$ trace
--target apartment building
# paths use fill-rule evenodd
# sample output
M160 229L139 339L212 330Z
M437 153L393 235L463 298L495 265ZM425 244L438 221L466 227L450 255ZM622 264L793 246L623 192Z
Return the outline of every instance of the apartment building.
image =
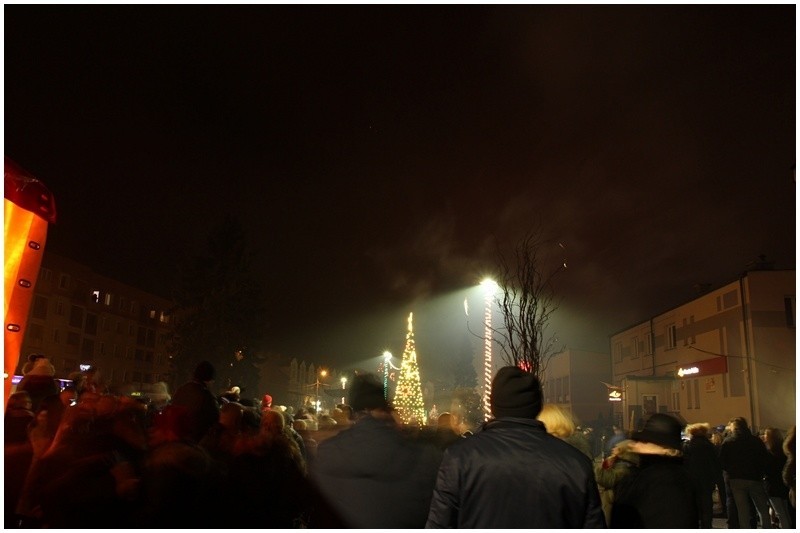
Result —
M22 367L31 353L44 353L56 367L56 378L66 378L72 373L94 366L100 371L102 382L126 392L146 390L150 384L165 380L174 391L174 372L166 349L170 326L170 301L94 272L91 268L49 251L45 251L35 287L29 317L16 374L20 375Z
M785 430L796 423L795 270L753 270L744 273L740 278L683 304L652 317L610 336L612 379L619 393L614 404L615 416L625 429L635 428L648 415L655 412L671 413L686 422L708 422L714 425L723 424L735 416L744 416L753 428L775 427Z
M548 361L543 377L542 387L545 402L555 404L569 412L579 425L593 425L599 422L611 424L611 410L606 394L606 384L611 378L611 367L609 354L605 353L568 349L555 355Z

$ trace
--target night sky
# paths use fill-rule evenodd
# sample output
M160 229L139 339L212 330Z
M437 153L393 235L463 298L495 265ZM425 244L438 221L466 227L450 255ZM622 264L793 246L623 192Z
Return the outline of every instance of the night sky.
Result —
M424 379L444 378L467 337L463 298L481 306L476 284L496 266L495 242L508 247L537 225L552 239L544 251L569 264L556 286L561 304L552 328L567 348L608 351L608 336L694 296L696 283L717 286L733 280L763 253L778 268L795 268L795 9L788 6L539 6L322 6L4 6L5 153L48 186L56 199L59 221L50 227L47 247L121 280L168 297L179 260L197 253L212 228L233 212L245 223L256 253L270 308L265 349L326 365L370 367L386 348L401 356L408 312L415 312L417 349Z

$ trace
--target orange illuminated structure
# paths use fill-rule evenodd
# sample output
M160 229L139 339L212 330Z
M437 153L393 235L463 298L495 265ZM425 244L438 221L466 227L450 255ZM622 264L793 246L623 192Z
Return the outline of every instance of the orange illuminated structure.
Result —
M7 401L12 387L11 379L18 363L29 311L45 245L48 223L54 223L56 218L55 203L50 190L6 156L4 170L4 309L4 405Z

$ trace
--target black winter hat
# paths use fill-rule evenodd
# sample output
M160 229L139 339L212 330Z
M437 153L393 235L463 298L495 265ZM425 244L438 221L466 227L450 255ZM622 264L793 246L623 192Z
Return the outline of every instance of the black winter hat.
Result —
M365 410L378 409L389 410L389 406L387 401L384 396L383 386L373 374L360 374L355 377L350 388L349 399L350 404L354 412Z
M642 430L633 434L632 439L637 441L653 443L664 447L678 450L682 450L682 444L681 435L682 425L675 417L662 413L655 413L648 418Z
M536 376L515 366L508 366L500 369L493 380L491 389L490 406L492 414L497 418L508 417L526 418L535 419L542 409L542 391L540 382Z

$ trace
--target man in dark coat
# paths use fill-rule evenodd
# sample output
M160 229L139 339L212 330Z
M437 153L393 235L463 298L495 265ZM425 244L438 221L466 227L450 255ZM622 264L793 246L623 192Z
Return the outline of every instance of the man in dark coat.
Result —
M748 527L753 517L751 510L751 501L755 506L761 522L761 528L771 528L768 497L762 480L766 472L769 455L764 444L759 438L752 434L746 420L740 416L729 420L727 428L730 434L723 442L720 448L720 458L723 468L727 474L730 488L736 505L740 527Z
M542 409L542 392L539 380L532 374L512 366L500 368L492 383L491 396L491 411L495 418L487 423L474 435L453 444L445 450L426 524L426 528L605 528L605 521L590 459L570 444L547 433L543 423L535 419Z
M312 478L324 502L324 506L333 510L339 523L327 516L321 522L319 516L312 516L310 527L369 528L422 528L425 523L441 454L437 447L403 433L391 413L391 409L384 397L382 384L372 375L358 375L350 388L350 403L356 418L355 423L318 444L316 459L311 465Z
M648 418L642 431L632 434L632 443L629 450L640 455L639 466L633 469L629 475L621 480L616 488L610 523L612 529L625 528L648 529L690 529L699 527L699 518L697 500L694 484L683 464L680 422L672 416L662 413L655 413Z
M193 372L193 379L179 387L172 399L172 405L181 409L181 438L196 443L200 441L208 431L219 419L219 404L216 398L209 388L215 377L215 369L209 361L200 361Z

